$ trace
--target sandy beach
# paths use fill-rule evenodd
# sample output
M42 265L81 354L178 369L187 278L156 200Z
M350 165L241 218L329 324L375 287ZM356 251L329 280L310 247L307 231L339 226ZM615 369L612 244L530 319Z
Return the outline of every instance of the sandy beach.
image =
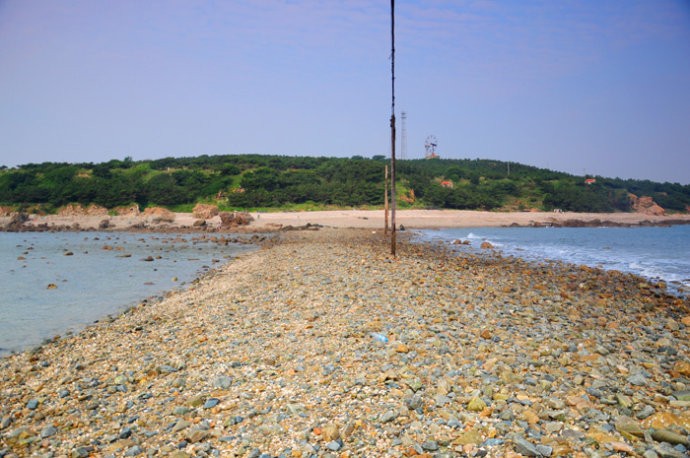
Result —
M517 225L522 226L562 224L578 221L585 223L606 222L625 225L634 225L646 222L653 224L664 224L670 221L679 221L690 223L690 215L668 216L654 216L635 213L582 213L562 212L558 213L548 212L500 212L457 210L398 210L396 214L396 225L402 224L405 228L416 229L474 227L491 227ZM386 214L380 210L344 210L339 211L289 212L252 214L256 220L251 224L257 227L275 225L285 225L300 226L308 223L341 228L383 228Z
M604 456L687 457L690 426L690 304L634 276L560 264L539 265L490 255L450 254L442 246L416 245L401 238L397 258L392 258L379 231L322 229L286 232L260 250L241 257L160 302L142 304L121 315L96 323L77 335L52 340L38 349L0 359L0 456L174 456L303 457Z
M507 212L451 210L398 210L396 214L396 226L412 229L512 226L593 225L639 225L690 224L690 214L659 216L636 213ZM170 221L142 214L137 216L87 216L30 215L23 225L26 230L95 230L102 228L109 230L151 230L176 231L183 230L212 231L221 229L221 219L217 216L204 220L204 226L194 226L203 220L196 219L191 213L175 213ZM281 212L250 213L253 219L249 225L239 228L244 231L270 231L288 227L300 227L308 224L336 228L384 228L385 214L383 210L334 210L329 211ZM13 218L6 216L0 218L0 227L6 227Z

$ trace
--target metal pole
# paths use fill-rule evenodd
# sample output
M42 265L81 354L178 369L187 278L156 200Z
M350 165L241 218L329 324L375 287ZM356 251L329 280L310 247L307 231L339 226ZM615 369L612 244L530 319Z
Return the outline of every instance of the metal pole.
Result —
M395 167L396 169L395 161L395 116L391 115L391 143L392 147L391 156L391 253L394 257L396 254L396 200L395 177Z
M395 160L395 142L396 138L395 127L395 47L394 20L394 0L391 0L391 116L390 120L391 134L391 222L391 254L396 257L396 188L395 173L396 169Z
M389 201L388 197L389 175L389 171L387 163L384 169L384 206L385 212L384 233L387 237L389 226L388 228L389 220Z

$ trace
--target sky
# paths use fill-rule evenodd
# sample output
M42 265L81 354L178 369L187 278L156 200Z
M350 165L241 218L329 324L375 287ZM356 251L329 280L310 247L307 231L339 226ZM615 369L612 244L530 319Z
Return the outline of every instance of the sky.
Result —
M391 77L390 2L355 0L0 0L0 166L46 162L101 162L128 157L138 160L185 156L245 153L337 157L390 155ZM517 162L576 174L690 183L690 0L398 0L395 4L395 109L398 137L395 151L406 159L423 158L427 136L435 135L441 158L478 158Z

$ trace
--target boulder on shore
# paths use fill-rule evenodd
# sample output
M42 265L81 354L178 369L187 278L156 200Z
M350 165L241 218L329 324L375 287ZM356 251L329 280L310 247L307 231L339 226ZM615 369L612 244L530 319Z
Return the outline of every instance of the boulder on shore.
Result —
M160 223L164 222L171 223L175 220L175 214L171 211L167 209L160 207L151 207L145 209L143 213L143 217L149 218L156 223Z
M104 216L108 214L107 208L95 204L91 204L85 207L78 203L72 203L64 206L58 210L57 215L61 217L88 216Z
M220 212L219 214L221 221L221 228L230 228L238 226L248 225L249 223L255 219L248 213L246 212Z
M23 224L29 220L29 215L22 212L12 213L9 223L5 226L4 230L11 232L17 232L21 231L26 228Z
M646 196L637 197L637 196L633 194L629 194L632 209L636 212L648 215L659 216L665 216L665 209L655 203L652 197Z
M137 216L141 213L139 207L137 204L133 204L129 206L120 206L113 209L115 213L119 216Z
M192 213L195 219L200 219L206 220L212 218L219 214L219 210L216 205L208 204L203 204L199 203L194 206Z

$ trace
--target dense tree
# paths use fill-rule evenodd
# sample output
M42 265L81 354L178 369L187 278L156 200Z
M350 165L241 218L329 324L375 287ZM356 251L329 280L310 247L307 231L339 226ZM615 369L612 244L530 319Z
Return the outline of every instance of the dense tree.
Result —
M110 208L135 202L142 206L155 204L169 206L187 205L222 198L221 203L236 208L274 207L312 202L316 204L346 206L383 205L383 170L389 159L380 154L369 160L358 155L348 158L270 156L256 155L202 155L182 158L166 158L149 161L133 161L130 157L98 164L42 163L0 169L0 204L21 205L40 204L47 208L55 208L70 202L95 203ZM586 186L584 178L515 163L475 159L437 159L433 160L398 160L397 178L409 205L420 207L474 209L515 208L517 202L529 202L529 207L554 208L576 211L630 211L630 194L650 196L668 211L685 211L690 205L690 186L673 183L657 183L646 180L622 180L618 178L596 177L596 183ZM416 200L410 201L412 190Z

